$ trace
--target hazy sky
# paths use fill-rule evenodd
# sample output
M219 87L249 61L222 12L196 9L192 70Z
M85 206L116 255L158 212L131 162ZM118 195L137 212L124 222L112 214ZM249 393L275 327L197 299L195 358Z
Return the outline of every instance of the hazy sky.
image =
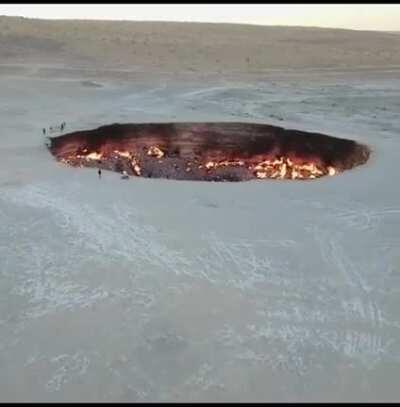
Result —
M254 4L142 4L76 4L0 4L0 15L8 15L38 18L59 19L95 19L180 21L215 22L244 23L267 25L293 25L331 27L370 30L387 30L400 31L400 4Z

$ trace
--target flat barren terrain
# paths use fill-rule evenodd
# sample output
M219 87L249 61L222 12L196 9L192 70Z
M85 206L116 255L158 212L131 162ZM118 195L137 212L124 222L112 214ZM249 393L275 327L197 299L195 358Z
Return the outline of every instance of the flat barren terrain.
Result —
M400 149L400 38L399 34L325 29L203 24L61 21L0 17L0 401L398 401L400 368L400 195L398 176ZM332 177L322 177L309 182L257 179L244 182L211 182L133 177L124 181L117 172L104 170L100 180L94 168L75 168L57 161L46 148L43 127L51 137L117 123L172 123L176 122L243 122L266 124L353 140L372 149L368 162Z
M397 33L297 27L259 26L232 24L214 24L159 22L126 22L59 20L53 21L1 16L0 21L0 63L63 63L70 67L107 68L162 72L168 71L217 72L260 72L270 69L331 68L387 68L400 66L400 37Z

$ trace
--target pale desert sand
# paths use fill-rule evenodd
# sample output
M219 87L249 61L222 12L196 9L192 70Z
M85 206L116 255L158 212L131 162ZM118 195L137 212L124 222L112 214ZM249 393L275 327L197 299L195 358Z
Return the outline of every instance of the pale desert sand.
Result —
M0 16L0 401L394 401L399 399L400 351L400 195L398 184L400 85L400 36L396 34L298 28L187 24L38 21ZM359 140L374 149L369 163L336 177L308 183L261 181L229 184L142 179L120 180L118 174L105 172L99 181L94 170L69 168L55 162L44 146L42 128L67 122L66 132L117 122L207 121L263 122Z
M51 21L2 16L0 20L0 58L2 63L62 63L69 67L104 68L142 70L156 72L192 71L197 72L260 72L271 69L326 68L387 68L400 66L400 36L395 33L295 27L268 27L233 24L208 24L190 23L79 21L69 20Z

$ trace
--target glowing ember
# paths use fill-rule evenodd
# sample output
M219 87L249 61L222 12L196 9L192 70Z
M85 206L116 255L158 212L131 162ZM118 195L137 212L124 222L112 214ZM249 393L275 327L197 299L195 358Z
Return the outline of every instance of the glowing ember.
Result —
M262 179L267 177L267 173L258 171L256 171L255 175L257 176L255 177Z
M141 174L141 167L140 167L138 162L136 158L133 158L131 162L131 166L134 172L137 176L140 176Z
M256 178L263 178L292 179L314 179L322 176L328 173L334 175L337 171L332 167L328 167L325 172L314 163L307 163L300 165L296 165L288 158L281 157L278 159L273 160L275 161L266 160L259 163L254 167Z
M119 156L122 157L126 158L130 158L132 157L131 153L126 151L121 151L123 152L116 150L114 150L114 153Z
M261 179L269 178L272 179L314 179L326 175L333 176L339 172L333 167L328 165L325 169L319 167L313 162L298 164L294 164L292 160L281 156L272 160L264 160L255 165L248 163L245 159L235 160L207 161L206 163L198 165L198 169L206 168L208 172L215 171L223 167L244 167L253 172L256 178ZM82 166L80 159L93 160L98 160L107 156L97 152L92 152L85 155L76 154L76 156L69 156L68 159L61 159L62 162L69 164ZM139 159L130 152L125 151L113 150L114 154L129 161L134 174L138 176L142 175L141 167L139 164ZM159 158L166 157L165 153L157 147L153 146L147 150L147 155ZM186 162L185 173L191 172L191 162ZM88 153L87 149L81 151ZM161 163L164 161L159 159L158 162ZM173 168L178 168L175 163Z
M139 165L138 164L135 164L134 166L133 164L133 168L136 174L136 175L140 176L141 174L141 169Z
M89 154L84 157L88 160L100 160L102 158L102 154L101 153L93 152Z
M222 160L224 161L219 161L219 162L214 164L215 167L230 167L241 166L245 165L244 161L238 160L240 161L236 161Z
M164 152L162 150L155 146L151 146L148 150L147 155L156 157L157 158L162 158L164 156Z

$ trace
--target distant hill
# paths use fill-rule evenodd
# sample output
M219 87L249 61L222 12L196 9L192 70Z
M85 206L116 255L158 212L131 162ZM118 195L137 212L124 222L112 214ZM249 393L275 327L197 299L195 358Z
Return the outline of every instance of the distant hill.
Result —
M65 64L69 66L111 67L125 69L147 69L155 71L256 71L267 69L300 68L343 68L400 66L400 33L317 28L226 24L161 22L70 20L45 20L0 16L0 63L44 63Z

